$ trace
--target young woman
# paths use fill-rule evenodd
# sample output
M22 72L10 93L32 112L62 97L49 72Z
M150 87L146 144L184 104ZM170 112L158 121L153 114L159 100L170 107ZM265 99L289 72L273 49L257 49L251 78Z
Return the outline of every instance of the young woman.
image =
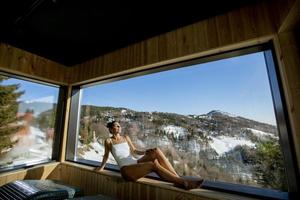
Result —
M104 169L106 163L110 152L111 152L114 157L120 168L121 174L124 179L128 181L135 181L140 178L145 176L151 172L156 172L163 180L171 182L175 185L183 188L188 190L200 187L204 179L194 180L186 180L180 177L176 172L170 163L162 152L159 148L150 149L143 151L137 150L133 144L128 136L124 136L120 135L121 131L121 127L119 123L115 121L106 124L112 136L105 140L105 150L102 162L100 166L95 168L96 171L100 171ZM143 155L140 159L136 159L132 154Z

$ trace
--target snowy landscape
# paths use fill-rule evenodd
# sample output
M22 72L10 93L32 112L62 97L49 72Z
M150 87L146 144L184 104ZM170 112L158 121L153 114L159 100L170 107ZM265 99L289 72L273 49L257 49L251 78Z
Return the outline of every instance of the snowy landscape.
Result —
M140 149L159 147L164 153L179 174L183 176L200 176L208 180L229 182L283 190L286 183L279 179L275 184L267 182L261 177L267 172L269 177L284 177L284 169L279 143L279 139L276 126L248 119L228 113L216 110L200 115L182 115L174 113L152 112L140 112L124 108L88 106L84 105L81 109L79 131L76 154L77 158L101 162L104 151L104 140L110 136L105 124L111 120L118 120L122 127L122 133L129 135L135 145ZM37 116L31 112L24 117L23 124L26 128L22 131L13 135L12 140L18 142L9 151L1 156L0 169L20 165L28 165L43 161L50 160L52 155L52 145L54 133L51 120L55 119L55 107L48 109L49 105L41 106ZM107 163L116 165L114 158L110 155ZM30 101L26 106L35 107Z
M52 154L54 131L54 124L53 122L55 118L56 106L55 104L50 102L49 97L45 98L37 99L34 101L19 102L17 117L21 119L17 123L20 128L16 133L11 133L10 139L13 143L12 147L5 150L6 152L0 155L0 169L4 169L11 168L18 166L26 166L35 164L40 162L52 160Z
M21 166L31 165L38 162L51 160L52 154L52 139L46 140L46 133L41 131L40 129L32 126L30 126L28 131L26 135L18 136L18 141L11 150L6 153L2 158L1 156L0 164L0 168L15 167L13 166L23 165Z
M104 139L110 136L105 126L107 121L114 119L120 122L123 134L128 134L136 146L140 149L144 149L156 147L161 148L180 175L197 176L201 176L210 180L216 180L258 186L262 186L259 181L257 169L260 167L257 160L261 158L256 156L265 143L279 144L279 139L276 126L259 122L224 112L215 110L203 115L181 115L173 113L147 112L139 112L128 109L122 108L87 106L81 106L81 112L79 136L77 150L77 157L83 159L91 160L101 162L104 151ZM116 164L111 154L108 162L112 164Z

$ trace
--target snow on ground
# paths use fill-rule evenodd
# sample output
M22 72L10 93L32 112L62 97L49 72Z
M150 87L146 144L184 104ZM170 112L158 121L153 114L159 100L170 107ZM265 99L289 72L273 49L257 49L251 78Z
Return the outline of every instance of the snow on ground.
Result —
M269 136L270 137L277 138L279 137L271 133L265 132L259 130L248 128L245 129L252 131L251 132L258 137L268 137Z
M145 149L146 147L145 143L141 140L140 139L136 139L135 143L136 143L137 148Z
M239 139L235 137L221 136L219 137L211 137L213 141L213 142L210 143L211 147L219 154L217 155L221 155L231 150L238 145L246 145L254 148L255 144L248 140L243 139Z
M169 126L163 126L163 131L165 131L169 136L169 134L173 134L174 136L174 137L178 138L180 136L184 136L186 132L186 129L185 129L181 127L172 125L167 125Z
M221 111L217 111L220 113L227 116L234 118L238 117L238 116L227 112Z
M30 133L20 138L19 139L17 144L7 153L1 158L0 164L0 168L5 167L15 166L23 164L27 165L28 164L39 162L45 160L51 159L52 153L52 141L50 140L46 141L45 136L46 134L36 127L30 126Z
M41 131L40 129L32 126L30 126L30 131L33 136L37 136L42 138L46 138L46 133Z
M193 152L198 154L200 152L201 148L199 143L195 140L192 140L188 141L188 147L190 152Z
M83 154L82 156L84 159L96 161L101 162L104 154L104 146L102 145L98 142L93 142L89 144L93 147L88 150L89 151L84 152L84 156ZM116 162L111 154L110 154L108 159L108 163L115 164L116 164Z

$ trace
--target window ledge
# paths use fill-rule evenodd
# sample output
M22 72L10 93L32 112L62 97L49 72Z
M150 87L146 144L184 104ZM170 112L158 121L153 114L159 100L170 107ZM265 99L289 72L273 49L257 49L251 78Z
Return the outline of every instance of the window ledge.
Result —
M170 191L178 192L191 195L191 194L199 197L199 199L212 199L233 200L253 200L258 198L256 198L248 197L235 194L233 194L211 190L199 188L199 189L186 190L175 187L174 187L172 183L166 182L164 181L147 178L141 178L135 183L140 184L149 185ZM98 172L92 170L95 168L93 167L87 166L80 164L66 161L62 163L62 164L80 168L83 169L95 172L93 173L98 173L105 176L114 177L120 181L125 181L122 177L120 173L118 172L107 170L100 171Z

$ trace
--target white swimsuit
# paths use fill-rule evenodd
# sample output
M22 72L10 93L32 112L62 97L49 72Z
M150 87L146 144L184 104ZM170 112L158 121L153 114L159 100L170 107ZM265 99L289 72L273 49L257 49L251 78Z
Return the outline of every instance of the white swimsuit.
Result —
M137 164L137 159L131 155L130 148L127 142L121 142L123 143L113 144L112 142L112 150L111 150L114 157L120 168L121 168L124 166L132 165L133 164Z

